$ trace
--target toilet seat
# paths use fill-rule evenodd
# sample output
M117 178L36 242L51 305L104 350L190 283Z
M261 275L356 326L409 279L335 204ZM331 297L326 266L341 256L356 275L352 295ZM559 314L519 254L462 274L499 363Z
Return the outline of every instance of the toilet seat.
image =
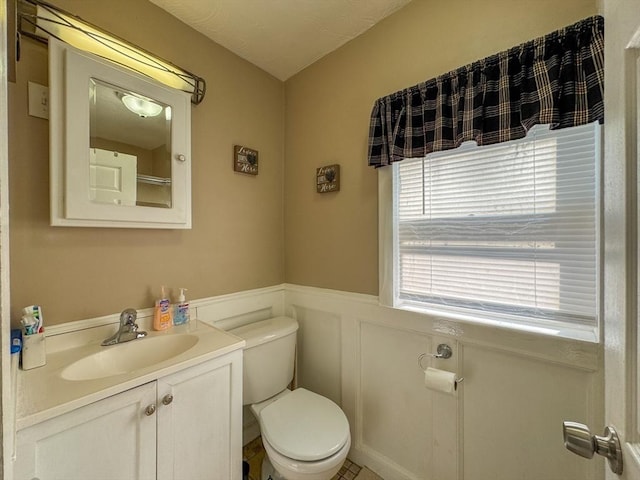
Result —
M259 415L261 426L262 434L272 448L281 455L290 459L305 462L316 462L333 456L340 451L350 439L350 434L348 421L343 411L331 400L302 388L299 388L283 396L261 409Z
M325 480L333 478L338 472L343 465L349 451L351 444L350 438L338 452L332 456L315 462L309 462L294 460L279 453L263 437L263 444L268 458L273 467L283 476L289 480Z

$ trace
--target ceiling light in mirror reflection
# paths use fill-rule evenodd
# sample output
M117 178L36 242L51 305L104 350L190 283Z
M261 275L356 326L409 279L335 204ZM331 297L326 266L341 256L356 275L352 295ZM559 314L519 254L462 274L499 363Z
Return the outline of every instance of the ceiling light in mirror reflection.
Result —
M127 94L122 97L122 101L128 110L143 118L154 117L158 115L162 112L163 108L162 106L154 102L131 94Z
M171 115L160 115L163 110L170 110L169 106L157 100L103 81L92 77L90 83L90 136L92 140L92 147L113 149L112 148L94 144L94 140L99 138L148 150L154 150L160 148L170 150ZM134 104L146 109L147 116L143 110L136 111ZM129 107L125 105L130 100L124 100L126 96L133 97Z
M171 134L172 126L170 106L158 100L92 77L90 81L89 106L90 149L96 153L91 165L90 194L92 202L129 206L143 206L170 208L173 203L172 193Z

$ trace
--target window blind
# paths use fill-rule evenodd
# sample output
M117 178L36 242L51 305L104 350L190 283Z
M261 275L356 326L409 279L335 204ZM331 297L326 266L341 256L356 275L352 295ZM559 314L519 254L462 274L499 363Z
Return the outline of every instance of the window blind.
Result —
M598 189L599 127L596 123L552 131L545 125L536 125L524 139L488 146L464 145L458 149L430 154L422 159L408 159L394 164L394 212L395 304L448 309L483 315L505 315L512 318L559 321L596 326L598 302L597 268L598 262Z

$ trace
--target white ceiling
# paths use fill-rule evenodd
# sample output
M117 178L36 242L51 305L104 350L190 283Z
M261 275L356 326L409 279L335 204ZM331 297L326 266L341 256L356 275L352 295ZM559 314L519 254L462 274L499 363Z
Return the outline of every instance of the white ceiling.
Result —
M285 80L362 33L384 18L410 2L412 0L150 0L155 4L221 45L280 79Z

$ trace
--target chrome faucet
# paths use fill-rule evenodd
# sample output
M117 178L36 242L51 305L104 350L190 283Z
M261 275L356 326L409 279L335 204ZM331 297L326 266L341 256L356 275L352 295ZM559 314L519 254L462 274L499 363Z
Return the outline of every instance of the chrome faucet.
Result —
M120 314L120 325L118 331L113 335L102 342L101 345L106 346L122 343L141 338L147 335L147 332L143 331L138 331L138 326L136 323L137 311L131 308L127 308Z

